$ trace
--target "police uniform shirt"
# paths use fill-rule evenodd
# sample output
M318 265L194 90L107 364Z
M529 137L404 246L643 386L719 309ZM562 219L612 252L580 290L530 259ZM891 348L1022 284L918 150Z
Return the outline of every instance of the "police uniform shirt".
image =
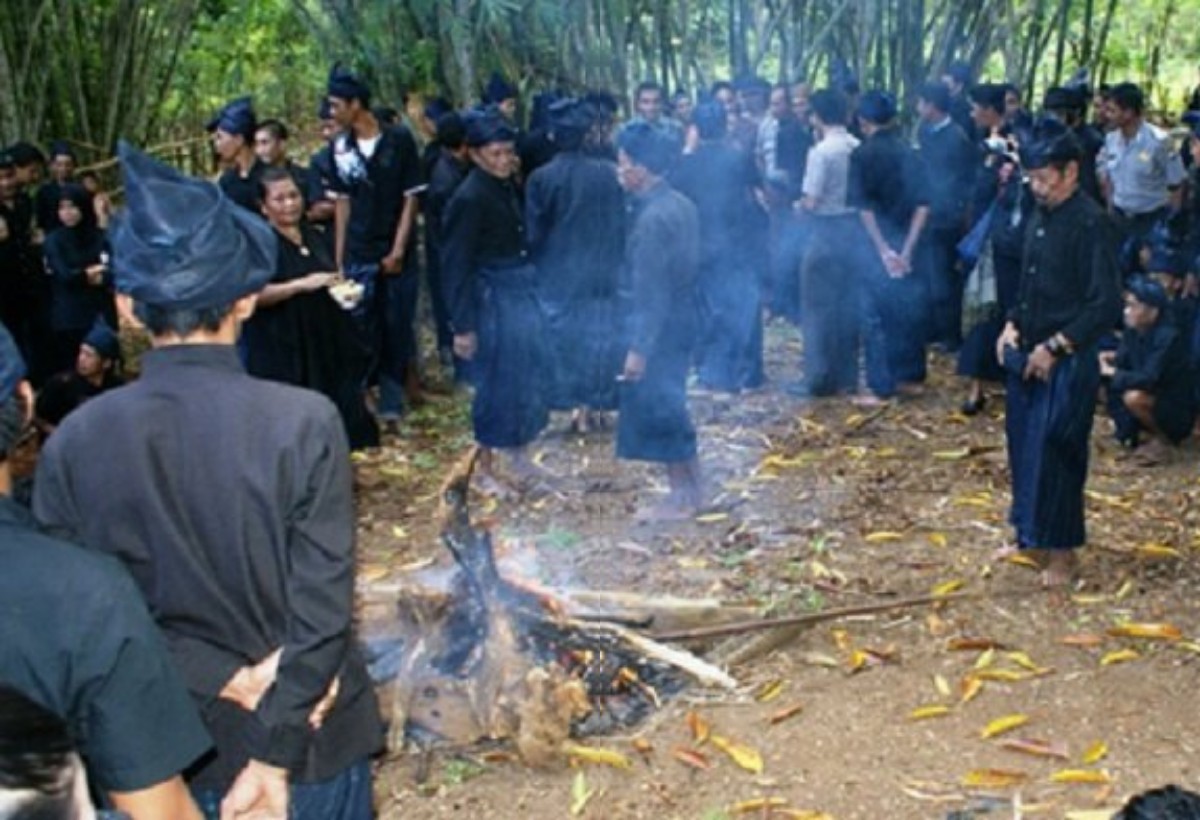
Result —
M0 628L0 680L64 719L93 779L105 791L129 792L144 789L177 775L207 752L211 742L137 587L117 561L38 533L32 515L9 497L0 497Z
M335 174L332 179L332 190L350 199L350 212L346 235L345 262L355 264L378 264L391 252L407 197L418 195L422 186L422 172L417 145L410 132L402 126L382 128L372 147L358 144L353 134L342 134L335 139L332 150ZM406 259L413 261L417 230L409 233Z
M1018 301L1008 316L1020 333L1022 348L1028 352L1060 331L1078 349L1087 349L1116 324L1120 311L1120 274L1111 238L1113 227L1107 214L1080 189L1068 199L1053 209L1042 206L1036 208L1026 233Z
M184 345L153 349L142 357L142 377L130 386L100 395L69 416L49 440L38 465L33 510L43 524L70 534L88 547L119 557L145 596L219 751L191 780L195 788L225 790L250 757L289 769L298 783L327 780L381 748L382 731L373 691L351 636L355 528L349 455L343 425L332 403L315 392L252 378L244 372L234 346ZM285 646L275 685L253 715L218 695L239 668L256 663ZM312 732L307 716L335 676L341 681L337 700L320 731Z
M1120 129L1115 129L1106 135L1104 149L1100 158L1100 169L1111 182L1113 206L1126 215L1134 216L1150 213L1166 206L1169 199L1169 188L1178 186L1187 178L1180 156L1172 149L1171 142L1165 133L1148 123L1143 122L1131 140L1126 140Z

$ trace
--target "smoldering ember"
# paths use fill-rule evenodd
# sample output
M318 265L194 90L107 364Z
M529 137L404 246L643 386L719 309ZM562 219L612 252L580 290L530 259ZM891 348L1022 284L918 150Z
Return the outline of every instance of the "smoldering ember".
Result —
M1147 820L1200 816L1195 683L1200 663L1198 417L1200 390L1200 3L1112 0L730 0L726 2L222 0L10 0L0 8L0 819L363 820L370 818L1047 818Z

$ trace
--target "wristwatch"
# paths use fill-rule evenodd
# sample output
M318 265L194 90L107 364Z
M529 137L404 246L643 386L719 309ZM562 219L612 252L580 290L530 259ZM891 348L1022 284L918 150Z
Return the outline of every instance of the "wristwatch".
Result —
M1071 353L1072 352L1068 344L1060 334L1055 334L1044 343L1046 348L1054 358L1059 359Z

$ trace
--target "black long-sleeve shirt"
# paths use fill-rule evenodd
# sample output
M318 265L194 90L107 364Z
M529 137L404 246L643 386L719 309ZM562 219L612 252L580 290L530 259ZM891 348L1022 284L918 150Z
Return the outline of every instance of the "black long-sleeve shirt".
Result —
M462 334L476 331L478 309L476 279L479 269L491 265L507 265L530 259L526 244L523 210L520 196L514 183L491 175L476 167L467 176L451 199L443 215L442 252L441 256L443 283L454 333Z
M700 224L697 210L691 201L664 182L636 197L634 220L627 243L629 273L628 293L630 305L630 348L648 358L653 357L660 344L682 341L672 337L689 332L694 317L696 284L699 266L700 242Z
M354 516L348 447L335 406L315 392L252 378L244 372L232 345L179 345L151 350L142 358L143 375L135 384L95 397L65 420L41 455L33 507L42 524L123 561L141 590L214 739L218 756L195 774L199 788L226 789L249 757L288 768L299 782L326 780L379 748L382 734L374 693L351 636L354 575ZM253 714L217 696L239 668L257 663L282 646L276 682ZM321 729L314 733L306 720L336 676L341 680L337 701Z
M977 148L954 121L948 120L936 125L923 125L918 133L921 158L924 164L930 199L930 228L946 230L964 228L967 212L973 191L980 158Z
M525 208L529 247L538 269L538 291L551 304L560 305L576 299L614 297L617 291L619 273L624 251L624 196L616 177L616 167L611 163L573 150L560 153L528 177L525 193Z
M1080 189L1055 208L1037 207L1026 230L1018 301L1007 316L1020 331L1021 347L1027 351L1060 332L1077 348L1088 348L1113 327L1120 314L1121 279L1111 234L1113 227L1107 214Z
M923 167L919 157L904 141L894 127L873 133L851 155L849 177L848 204L860 210L873 212L882 234L889 243L902 243L908 235L912 219L918 208L930 206L930 198Z
M1193 380L1186 342L1176 326L1163 316L1155 325L1144 331L1127 330L1123 333L1115 361L1116 372L1112 379L1112 390L1119 392L1139 390L1154 395L1159 402L1192 406Z

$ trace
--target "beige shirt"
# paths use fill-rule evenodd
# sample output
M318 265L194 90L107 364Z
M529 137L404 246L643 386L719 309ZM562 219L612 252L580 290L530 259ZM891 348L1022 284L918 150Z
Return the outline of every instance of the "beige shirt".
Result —
M861 142L842 127L827 128L821 141L809 152L802 190L804 197L813 200L815 205L811 212L819 216L838 216L852 213L854 209L847 206L850 158L852 153Z

